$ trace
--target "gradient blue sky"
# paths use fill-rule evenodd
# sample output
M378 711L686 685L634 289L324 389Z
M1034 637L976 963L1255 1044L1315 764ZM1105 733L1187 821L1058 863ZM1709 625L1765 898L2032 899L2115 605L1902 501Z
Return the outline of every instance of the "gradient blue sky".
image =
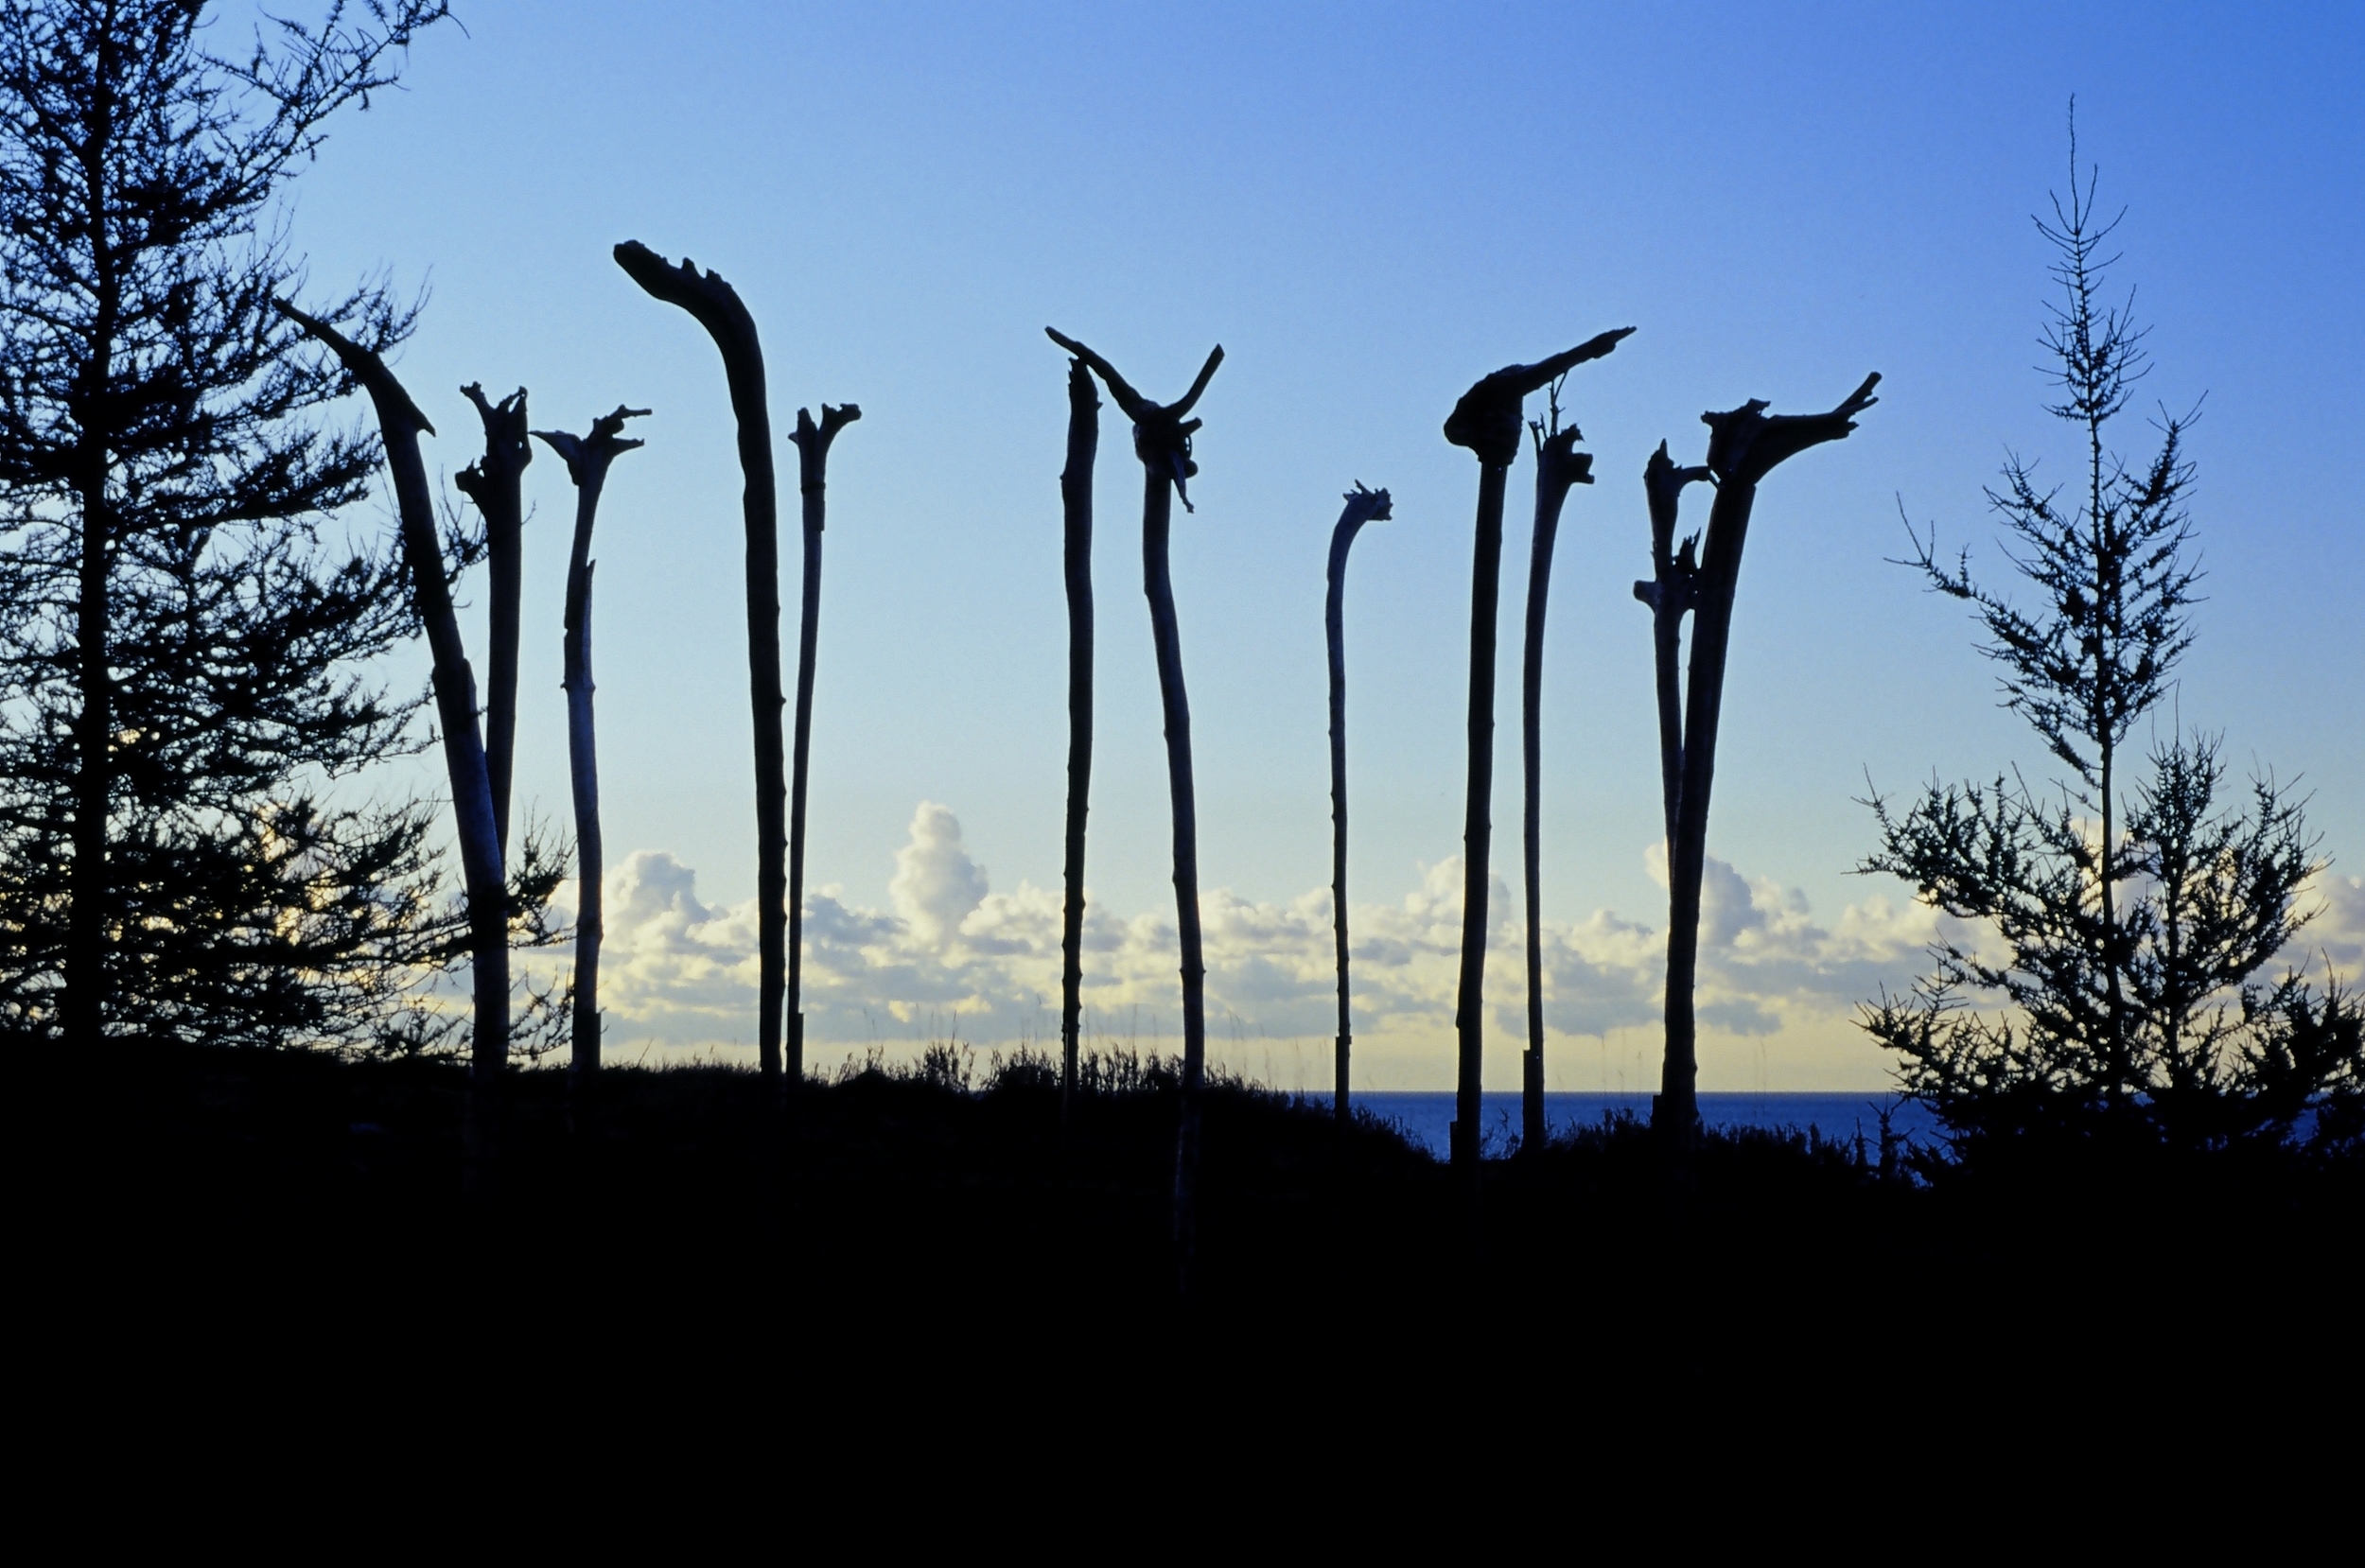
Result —
M1392 488L1396 514L1358 544L1349 600L1355 898L1396 904L1459 845L1473 463L1437 427L1475 376L1621 324L1639 332L1567 389L1601 480L1570 500L1556 562L1547 682L1547 917L1663 923L1647 618L1628 589L1648 564L1640 464L1660 439L1697 461L1701 410L1764 396L1779 410L1827 407L1877 369L1883 399L1851 441L1796 460L1765 487L1741 588L1710 852L1830 923L1880 889L1846 874L1870 839L1862 793L2044 759L1993 696L1968 621L1898 567L1898 499L2002 575L1981 494L2008 448L2064 463L2068 432L2041 415L2037 340L2047 255L2028 218L2065 180L2064 105L2077 94L2082 154L2099 164L2158 363L2149 390L2179 411L2206 394L2194 510L2209 578L2180 706L2236 760L2306 779L2326 846L2351 876L2365 862L2357 432L2365 9L2349 6L873 6L480 4L416 49L405 88L339 125L292 217L324 295L372 268L431 295L399 370L442 430L429 462L456 471L478 444L459 384L531 387L535 424L577 428L621 400L657 409L610 482L600 533L599 671L608 852L668 851L716 907L753 894L737 468L718 360L690 320L641 296L608 258L627 236L722 270L764 330L777 430L823 399L865 409L835 448L814 756L811 881L880 907L920 800L948 805L995 892L1057 885L1065 735L1059 500L1064 365L1043 324L1093 342L1153 397L1177 395L1212 342L1225 345L1173 563L1198 742L1203 880L1251 902L1288 904L1328 880L1321 600L1329 524L1351 479ZM1164 758L1138 567L1137 470L1112 408L1099 479L1099 726L1090 882L1104 909L1170 917ZM566 813L557 622L571 490L547 452L533 466L521 791ZM1755 1070L1774 1088L1879 1081L1878 1054L1826 1036ZM1505 636L1497 840L1516 854L1516 635ZM1510 629L1525 588L1526 523L1515 504L1502 586ZM1395 1082L1449 1079L1442 1030L1432 1073L1408 1055ZM1498 967L1489 996L1515 1002L1516 972Z

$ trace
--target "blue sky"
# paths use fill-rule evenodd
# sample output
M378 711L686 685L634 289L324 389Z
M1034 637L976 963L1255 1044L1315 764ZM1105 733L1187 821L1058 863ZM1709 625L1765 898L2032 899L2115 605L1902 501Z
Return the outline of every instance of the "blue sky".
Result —
M1177 395L1213 342L1225 345L1173 563L1197 730L1203 881L1280 924L1328 879L1321 575L1338 494L1357 479L1393 490L1396 515L1358 542L1348 593L1355 899L1419 926L1437 865L1459 851L1473 462L1437 427L1476 376L1622 324L1640 330L1566 391L1601 480L1568 503L1554 574L1546 712L1546 914L1616 1003L1567 1012L1568 1067L1648 1054L1645 950L1663 917L1647 618L1628 587L1648 566L1640 464L1659 440L1696 456L1702 410L1761 395L1781 410L1827 407L1877 369L1883 397L1850 442L1797 459L1765 487L1741 586L1710 853L1736 870L1734 940L1782 930L1819 982L1731 980L1736 1033L1706 1049L1705 1087L1872 1085L1883 1065L1840 1021L1870 979L1914 972L1906 915L1849 947L1881 886L1846 875L1870 839L1858 794L2043 758L1993 699L1968 621L1899 568L1899 501L2002 573L1981 492L2008 450L2066 462L2035 365L2047 255L2028 218L2066 179L2063 109L2078 94L2081 152L2100 165L2169 408L2208 400L2192 443L2207 595L2179 703L2238 762L2304 776L2338 872L2365 869L2357 420L2364 12L2353 8L2008 7L624 6L479 5L415 49L406 87L339 125L292 214L323 295L375 268L430 299L399 370L442 431L429 461L455 472L477 445L460 383L530 387L536 425L578 428L621 400L657 409L611 479L601 523L598 667L609 859L717 951L701 983L658 964L612 1036L687 1044L745 1041L725 917L754 887L736 463L717 358L687 318L640 295L608 259L624 237L722 270L763 328L777 430L823 399L865 409L835 447L814 753L812 884L835 889L850 955L820 990L832 1037L908 1037L958 1009L972 1038L1007 1038L1035 971L994 970L984 931L1059 879L1065 631L1058 502L1065 368L1045 323L1091 341L1153 397ZM1099 723L1090 881L1101 911L1171 920L1164 761L1138 556L1136 465L1109 409L1098 489ZM533 465L521 791L566 813L557 626L571 491L548 453ZM1218 1024L1242 1040L1325 1035L1305 985L1258 970L1253 918ZM1374 1071L1403 1086L1448 1082L1446 1027L1410 1000ZM1516 636L1505 637L1497 840L1516 853ZM1159 1005L1154 918L1112 1009ZM1502 584L1510 628L1525 591L1526 523L1515 503ZM1497 964L1489 1000L1516 1006L1516 969ZM1515 1083L1516 1038L1505 1033L1489 1073Z

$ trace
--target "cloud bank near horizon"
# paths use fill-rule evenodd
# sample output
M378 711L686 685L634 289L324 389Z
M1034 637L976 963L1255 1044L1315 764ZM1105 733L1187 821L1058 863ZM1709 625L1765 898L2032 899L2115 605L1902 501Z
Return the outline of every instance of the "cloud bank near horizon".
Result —
M808 1064L818 1070L876 1046L894 1055L949 1037L984 1048L1057 1042L1060 894L1025 883L1001 894L965 847L952 809L920 801L880 911L851 901L840 886L807 892L803 983ZM1887 1081L1887 1059L1852 1023L1861 1001L1912 984L1932 938L1954 924L1929 908L1876 894L1821 923L1802 895L1710 858L1704 888L1699 1002L1703 1089L1877 1090ZM620 1059L675 1050L727 1058L752 1054L757 976L755 902L714 908L698 900L695 871L664 850L638 850L606 876L602 994L609 1049ZM1284 1088L1326 1088L1336 1004L1330 892L1319 888L1285 904L1248 902L1220 888L1202 891L1211 1055L1219 1063ZM1395 904L1354 904L1350 914L1357 1082L1374 1089L1450 1088L1462 911L1460 858L1425 866L1421 888ZM1664 929L1600 910L1583 922L1543 926L1548 1079L1553 1089L1648 1090L1656 1079ZM1083 963L1086 1041L1173 1051L1179 1037L1178 945L1171 913L1125 915L1088 901ZM1487 1085L1514 1089L1526 1034L1524 933L1509 886L1498 876L1489 897ZM2324 876L2315 885L2321 912L2292 957L2323 958L2352 980L2365 967L2365 879ZM1665 885L1663 845L1643 850L1652 876Z

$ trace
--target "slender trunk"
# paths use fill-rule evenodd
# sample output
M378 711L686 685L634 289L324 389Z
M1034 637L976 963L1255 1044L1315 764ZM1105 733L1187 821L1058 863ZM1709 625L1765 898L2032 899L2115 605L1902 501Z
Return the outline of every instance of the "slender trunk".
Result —
M433 688L463 865L471 925L475 1025L470 1073L477 1087L489 1091L505 1062L508 1024L507 892L484 751L477 725L477 690L448 589L431 496L416 438L434 429L376 354L352 343L330 326L283 304L281 311L333 350L371 395L380 423L414 601L430 648Z
M2099 420L2089 415L2090 461L2089 515L2094 534L2095 581L2093 585L2097 641L2095 682L2098 721L2093 726L2097 744L2101 827L2097 874L2108 1011L2108 1100L2114 1108L2123 1104L2129 1072L2126 1044L2120 951L2115 908L2114 809L2115 695L2116 644L2124 630L2116 612L2122 601L2111 566L2120 558L2104 513L2103 471L2105 459Z
M522 470L531 461L526 393L524 388L494 404L485 399L480 383L461 389L478 409L485 440L485 457L455 477L455 483L470 497L485 519L489 594L488 688L485 695L485 749L497 833L505 860L510 835L522 591Z
M1193 1295L1204 1048L1203 963L1198 892L1195 808L1188 707L1168 566L1171 503L1180 495L1188 509L1187 479L1198 471L1191 456L1191 437L1203 422L1186 417L1224 358L1220 344L1213 349L1187 393L1174 404L1160 406L1140 395L1099 354L1048 327L1046 336L1096 373L1133 425L1134 448L1145 471L1143 546L1145 592L1149 603L1164 711L1173 817L1173 855L1181 955L1184 1057L1179 1106L1172 1214L1172 1237L1178 1296L1187 1303Z
M1719 484L1693 593L1693 627L1674 828L1669 845L1671 923L1665 1010L1666 1042L1661 1091L1654 1103L1653 1123L1671 1152L1670 1173L1677 1190L1688 1185L1698 1131L1695 989L1705 848L1733 605L1757 485L1766 474L1798 451L1848 435L1855 427L1852 417L1878 401L1871 395L1881 377L1875 373L1835 409L1823 414L1766 417L1762 401L1702 418L1711 427L1708 469ZM1671 534L1673 493L1685 476L1660 474L1656 479L1674 480L1668 505Z
M121 288L107 215L111 201L105 159L113 145L114 77L119 61L112 26L100 43L90 115L81 159L85 198L91 220L92 274L96 298L88 360L81 375L77 486L80 513L76 675L80 705L76 740L76 769L62 1022L67 1039L77 1044L96 1042L105 1022L111 897L107 855L114 776L114 725L108 588L114 558L114 518L106 495L112 457L107 426L114 341L120 322Z
M1480 1176L1484 965L1488 929L1496 664L1503 512L1509 463L1483 462L1476 516L1472 589L1464 848L1464 911L1456 1017L1458 1054L1456 1115L1451 1139L1451 1159L1470 1200L1475 1204Z
M1682 620L1694 605L1697 585L1696 535L1675 547L1681 491L1687 484L1709 478L1707 467L1677 468L1669 457L1664 440L1646 465L1645 485L1652 529L1653 580L1634 584L1634 597L1652 609L1665 841L1671 863L1678 816L1683 765L1683 719L1680 668Z
M1354 499L1349 497L1349 513L1335 525L1326 571L1325 628L1329 675L1329 734L1333 833L1333 895L1338 1026L1335 1040L1334 1119L1341 1128L1351 1124L1350 1065L1351 1038L1348 911L1346 886L1348 828L1346 789L1345 674L1343 637L1343 592L1348 553L1364 519L1354 515Z
M601 1030L598 984L603 925L604 855L599 806L591 642L592 588L595 564L586 557L597 488L591 485L579 496L577 544L568 582L563 685L567 695L570 779L577 838L578 900L573 974L572 1066L579 1081L589 1082L601 1069Z
M1095 629L1092 572L1093 479L1097 448L1099 401L1084 360L1070 360L1068 386L1070 410L1066 462L1060 480L1064 531L1063 560L1069 620L1069 757L1064 828L1062 950L1060 1134L1062 1149L1067 1145L1078 1074L1082 934L1086 835L1093 747Z
M803 542L802 587L790 810L787 951L788 1045L785 1085L792 1092L802 1084L803 1038L800 1001L801 968L801 916L812 706L820 597L823 534L826 519L826 468L829 450L839 429L861 416L855 405L825 406L819 426L800 408L794 440L799 449Z
M614 259L647 293L690 312L710 334L724 361L737 428L737 448L744 478L743 503L750 700L755 762L759 906L759 1061L765 1089L776 1098L782 1090L781 1021L786 968L786 842L776 491L762 353L755 323L734 289L715 272L702 272L687 259L676 269L635 240L615 246Z
M1689 1150L1698 1128L1694 1000L1705 845L1734 594L1755 492L1754 484L1727 479L1718 493L1709 522L1695 612L1688 685L1677 820L1670 845L1671 923L1665 1008L1666 1047L1660 1093L1654 1106L1653 1126L1671 1132L1678 1148Z
M597 511L608 467L615 457L643 443L619 438L626 421L649 411L621 407L595 421L587 438L553 431L534 432L563 457L577 490L577 508L570 544L565 602L562 683L568 705L569 772L578 846L578 905L570 1037L574 1083L587 1089L601 1070L601 1023L597 994L603 932L604 851L599 807L592 659L592 609L595 564L590 553Z
M1177 901L1182 1005L1183 1054L1173 1194L1173 1235L1179 1283L1188 1295L1195 1251L1204 1054L1204 971L1197 874L1195 801L1189 712L1168 565L1172 475L1145 463L1143 549L1146 595L1149 603L1165 721L1173 823L1173 878Z
M1559 519L1570 486L1591 482L1589 456L1572 450L1579 434L1574 427L1538 437L1536 490L1523 653L1523 836L1526 931L1528 1050L1523 1057L1521 1151L1531 1156L1541 1151L1548 1138L1543 1102L1545 1042L1540 921L1540 714L1544 644L1550 572Z

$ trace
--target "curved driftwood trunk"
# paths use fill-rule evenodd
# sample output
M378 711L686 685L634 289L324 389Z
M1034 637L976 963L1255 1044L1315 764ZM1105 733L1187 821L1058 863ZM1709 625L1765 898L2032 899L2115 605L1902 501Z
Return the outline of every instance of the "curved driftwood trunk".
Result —
M1855 427L1851 417L1874 403L1875 374L1835 409L1820 415L1766 417L1762 400L1727 412L1703 414L1711 430L1707 465L1718 484L1698 574L1674 828L1669 846L1671 922L1665 1009L1666 1045L1661 1091L1654 1103L1653 1124L1677 1152L1675 1169L1684 1177L1698 1131L1694 1002L1705 844L1735 590L1757 486L1782 461L1811 446L1844 437Z
M1545 1044L1540 920L1540 706L1550 578L1559 519L1571 486L1592 482L1590 455L1572 450L1582 433L1574 427L1536 430L1537 478L1523 652L1523 833L1526 940L1528 1045L1522 1063L1522 1153L1539 1153L1548 1140L1543 1102Z
M1082 344L1046 328L1051 339L1092 368L1134 424L1135 451L1145 469L1143 549L1145 591L1150 610L1165 728L1173 822L1173 858L1181 957L1183 1052L1172 1211L1172 1233L1179 1294L1190 1298L1194 1273L1201 1095L1204 1074L1204 970L1197 877L1195 796L1187 700L1168 566L1171 502L1179 494L1189 510L1186 482L1198 470L1191 457L1191 437L1203 422L1185 418L1223 359L1222 347L1214 348L1187 394L1174 405L1155 405L1134 391L1106 360Z
M455 484L474 502L485 519L489 590L488 688L485 694L485 753L497 833L505 859L510 841L522 590L522 471L531 462L526 391L522 388L494 405L484 395L479 383L461 389L479 411L485 440L485 455L455 477Z
M1350 1086L1351 1027L1348 909L1346 892L1347 820L1343 597L1346 566L1352 544L1365 523L1392 515L1388 491L1368 492L1358 481L1355 491L1345 495L1343 509L1334 528L1326 570L1325 629L1329 669L1329 730L1333 822L1333 895L1338 1017L1335 1049L1334 1119L1342 1129L1351 1124Z
M1097 449L1099 403L1089 369L1081 358L1071 358L1068 378L1069 420L1065 466L1060 480L1063 518L1063 564L1069 619L1069 746L1064 826L1062 951L1060 1137L1065 1147L1077 1084L1080 1025L1080 945L1085 904L1084 879L1094 723L1094 605L1092 573L1093 480Z
M280 311L331 349L371 396L379 420L415 605L429 644L435 699L454 810L471 927L474 1019L470 1073L473 1085L489 1091L505 1062L508 1029L507 889L484 751L477 725L475 683L452 604L432 499L416 438L434 429L380 359L321 322L281 302Z
M1507 367L1481 379L1463 394L1443 427L1449 443L1471 449L1481 464L1475 531L1471 621L1463 932L1456 1012L1458 1044L1456 1113L1451 1146L1453 1163L1462 1179L1472 1236L1476 1236L1480 1185L1484 959L1488 927L1495 678L1503 506L1509 468L1517 454L1523 428L1523 396L1554 381L1576 364L1608 354L1633 328L1614 330L1537 364Z
M589 554L597 509L608 468L615 456L644 444L620 436L626 420L649 412L622 408L594 421L590 435L581 438L566 432L534 432L565 460L578 494L566 588L562 684L568 705L569 773L577 835L578 899L570 1037L573 1071L580 1084L596 1077L601 1066L601 1026L598 1003L600 951L604 935L603 904L604 850L599 809L591 633L594 562Z
M817 427L807 410L799 408L794 440L799 450L803 548L799 652L790 806L787 952L787 1010L788 1042L785 1084L792 1091L801 1084L803 1073L801 995L801 918L810 735L826 508L826 472L828 453L839 430L862 416L857 405L825 406Z
M650 295L686 310L709 331L724 361L737 428L738 454L744 475L743 510L745 537L745 594L759 850L759 1059L766 1089L782 1092L781 1056L782 999L786 977L786 845L776 492L762 355L756 326L736 291L716 273L699 270L687 258L676 268L636 240L614 247L615 261Z

